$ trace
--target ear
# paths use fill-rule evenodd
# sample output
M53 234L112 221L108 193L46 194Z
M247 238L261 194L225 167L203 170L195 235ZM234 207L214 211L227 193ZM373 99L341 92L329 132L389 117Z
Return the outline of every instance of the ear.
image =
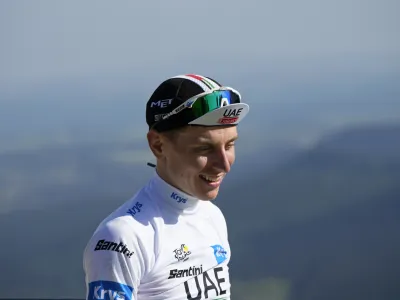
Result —
M159 159L163 157L163 140L160 133L152 129L147 133L147 136L148 144L152 152L157 159Z

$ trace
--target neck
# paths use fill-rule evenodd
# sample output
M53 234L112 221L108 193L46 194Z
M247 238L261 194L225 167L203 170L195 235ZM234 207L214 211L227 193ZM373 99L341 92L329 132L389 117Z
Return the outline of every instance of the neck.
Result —
M150 183L148 187L150 193L156 196L157 200L162 200L163 204L167 205L174 210L178 211L180 213L191 213L195 212L197 208L200 201L199 199L184 192L174 186L164 179L157 168L154 176Z
M183 193L187 194L188 196L195 197L195 196L188 192L183 190L178 184L174 182L166 171L166 169L163 165L162 162L158 162L156 167L155 170L158 176L164 181L171 186Z

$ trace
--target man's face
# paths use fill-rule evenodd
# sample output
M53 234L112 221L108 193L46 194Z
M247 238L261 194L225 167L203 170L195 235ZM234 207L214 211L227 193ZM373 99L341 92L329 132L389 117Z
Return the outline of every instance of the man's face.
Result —
M168 179L172 185L189 194L203 200L211 200L217 197L219 187L235 160L235 155L234 142L237 138L237 131L236 126L212 127L192 126L188 126L171 139L164 137L162 145L163 161L162 167L165 170L160 170Z

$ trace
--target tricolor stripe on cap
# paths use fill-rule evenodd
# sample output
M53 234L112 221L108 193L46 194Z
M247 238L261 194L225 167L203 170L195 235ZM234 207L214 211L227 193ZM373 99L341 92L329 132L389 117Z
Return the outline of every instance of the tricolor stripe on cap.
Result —
M174 78L180 78L189 80L195 83L200 86L203 90L205 92L209 91L216 88L219 88L220 86L219 84L209 78L204 77L204 76L193 74L187 74L185 75L180 75L172 77Z

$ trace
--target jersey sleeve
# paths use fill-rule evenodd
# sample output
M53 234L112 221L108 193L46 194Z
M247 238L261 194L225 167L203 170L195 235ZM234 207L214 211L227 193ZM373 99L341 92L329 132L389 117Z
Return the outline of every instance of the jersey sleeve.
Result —
M137 300L137 293L140 282L146 271L147 265L143 253L144 247L135 229L126 221L122 219L115 219L100 227L93 235L85 248L83 257L86 288L86 299L117 300Z

